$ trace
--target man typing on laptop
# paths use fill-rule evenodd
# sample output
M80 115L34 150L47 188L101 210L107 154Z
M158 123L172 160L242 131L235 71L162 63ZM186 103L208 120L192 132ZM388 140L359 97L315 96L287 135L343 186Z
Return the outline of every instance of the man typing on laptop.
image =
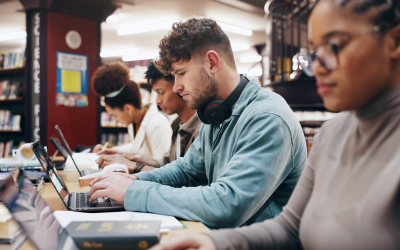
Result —
M297 182L306 161L306 148L304 136L298 120L282 97L261 87L257 79L248 80L237 73L232 50L228 37L213 19L193 19L173 24L173 29L160 42L160 59L155 63L164 74L171 72L175 76L174 91L179 92L190 108L196 110L203 123L198 136L184 156L161 168L148 172L142 172L131 176L127 174L113 174L96 178L91 185L91 199L104 196L123 202L126 210L148 212L171 215L185 219L200 221L212 228L223 228L247 225L274 217L280 213L287 202Z

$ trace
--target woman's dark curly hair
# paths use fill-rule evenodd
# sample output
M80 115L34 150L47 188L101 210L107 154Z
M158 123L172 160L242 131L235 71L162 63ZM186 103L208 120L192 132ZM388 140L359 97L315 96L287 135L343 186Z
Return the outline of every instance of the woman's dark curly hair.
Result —
M125 104L132 104L136 108L141 109L141 97L140 92L138 86L135 82L131 81L129 77L129 69L123 64L119 62L104 65L98 68L94 74L92 80L92 87L95 93L99 96L104 96L104 100L106 105L112 108L118 108L122 111ZM113 92L120 90L123 86L124 88L117 96L110 98L105 96Z
M172 64L181 61L186 62L191 60L192 56L204 56L207 51L212 50L216 51L225 61L230 68L236 69L232 50L229 39L215 20L207 18L193 18L183 22L178 22L173 24L172 29L160 42L159 46L160 50L160 57L156 62L157 68L165 75L171 74L172 68Z

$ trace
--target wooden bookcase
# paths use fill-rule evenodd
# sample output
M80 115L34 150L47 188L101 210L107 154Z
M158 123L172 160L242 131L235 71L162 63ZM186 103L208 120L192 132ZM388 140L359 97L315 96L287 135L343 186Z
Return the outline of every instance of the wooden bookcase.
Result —
M26 132L30 128L26 118L28 103L27 105L26 91L25 68L23 67L21 68L16 68L10 69L0 70L0 81L9 80L10 83L15 82L19 82L21 85L23 96L12 99L6 99L0 100L0 110L10 110L14 115L17 114L21 115L21 119L20 124L21 129L17 131L13 130L0 130L0 142L5 142L12 140L14 147L19 145L18 144L23 141L28 143L29 139Z

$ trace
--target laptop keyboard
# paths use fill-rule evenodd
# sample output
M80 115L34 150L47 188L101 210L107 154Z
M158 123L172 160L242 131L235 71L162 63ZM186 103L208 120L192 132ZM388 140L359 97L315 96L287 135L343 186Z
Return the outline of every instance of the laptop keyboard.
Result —
M80 208L85 207L112 207L112 205L110 199L104 197L100 197L97 199L89 203L90 195L89 193L77 193L76 196L76 207Z

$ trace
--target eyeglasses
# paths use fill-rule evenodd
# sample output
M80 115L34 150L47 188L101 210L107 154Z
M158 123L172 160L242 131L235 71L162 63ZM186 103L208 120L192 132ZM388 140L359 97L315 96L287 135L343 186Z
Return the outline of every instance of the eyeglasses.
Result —
M386 24L382 26L375 26L373 30L353 35L348 35L344 37L331 39L331 40L316 47L315 51L310 50L297 54L297 59L302 69L306 74L310 76L314 76L314 73L312 71L312 66L315 60L317 59L321 66L327 70L332 71L338 68L339 64L339 60L338 56L339 52L350 40L363 36L384 31L393 27L397 25L398 23L394 24Z

